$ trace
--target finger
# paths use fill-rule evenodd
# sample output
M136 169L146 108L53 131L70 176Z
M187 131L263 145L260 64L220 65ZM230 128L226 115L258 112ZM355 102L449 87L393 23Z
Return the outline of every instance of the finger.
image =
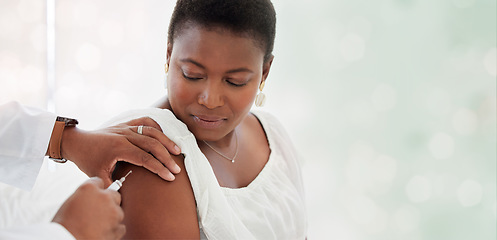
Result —
M181 170L177 164L171 157L171 156L167 150L159 141L154 138L149 137L144 135L133 135L131 136L127 136L128 140L129 141L136 146L144 150L145 152L150 153L159 161L163 164L172 172L178 174ZM143 166L147 168L144 164Z
M179 155L181 153L181 149L171 140L164 134L159 124L152 119L147 117L143 117L145 118L141 118L133 120L127 123L130 125L135 126L136 126L135 132L139 133L138 132L138 128L140 125L144 126L142 134L150 136L155 138L161 142L166 148L169 152L175 155ZM148 133L144 132L147 131Z
M118 192L113 190L107 189L105 189L105 194L108 194L111 198L113 202L119 206L121 202L121 194Z
M86 182L94 185L101 189L105 188L104 187L104 182L101 178L97 177L91 177L91 178L86 181Z
M122 222L124 219L124 215L125 217L123 209L122 209L119 205L118 210L117 216L118 222Z
M125 161L138 166L141 166L154 173L158 175L163 179L169 181L173 181L175 178L173 174L158 160L153 156L142 149L136 146L126 149L128 150L122 153L122 157L119 157L118 161Z
M153 138L157 140L171 153L175 155L179 155L181 152L180 148L162 132L162 131L152 127L144 125L142 129L142 135L145 135ZM138 134L138 130L139 126L136 127L136 131Z
M122 239L126 232L126 228L124 224L120 224L114 229L114 233L115 239Z
M148 117L141 117L143 118L134 119L126 123L131 126L137 126L141 125L148 126L152 127L162 132L162 130L159 124L152 119Z

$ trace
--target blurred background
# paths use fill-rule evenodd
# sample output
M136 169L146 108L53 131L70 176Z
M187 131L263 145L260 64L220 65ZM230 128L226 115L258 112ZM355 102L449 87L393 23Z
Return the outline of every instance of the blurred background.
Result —
M303 172L305 182L309 225L308 239L337 239L364 240L368 239L437 240L496 239L496 77L497 73L496 38L496 0L377 0L312 0L306 1L274 0L278 21L273 65L265 90L268 100L264 109L276 115L285 126L305 161ZM168 23L175 1L145 0L141 1L53 0L1 0L0 5L0 104L13 100L80 120L80 128L94 129L106 120L126 110L149 106L165 94L163 65ZM45 161L34 189L29 193L0 183L0 228L40 221L50 221L59 206L86 177L71 163L60 165Z

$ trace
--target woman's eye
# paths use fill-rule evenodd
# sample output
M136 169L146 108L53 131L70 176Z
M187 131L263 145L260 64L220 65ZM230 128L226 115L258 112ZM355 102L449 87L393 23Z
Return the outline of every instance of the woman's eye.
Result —
M240 83L230 79L225 80L231 85L237 87L241 87L247 84L246 82L242 83Z
M183 77L188 80L193 81L199 80L203 78L196 77L192 77L187 75L188 74L183 73Z

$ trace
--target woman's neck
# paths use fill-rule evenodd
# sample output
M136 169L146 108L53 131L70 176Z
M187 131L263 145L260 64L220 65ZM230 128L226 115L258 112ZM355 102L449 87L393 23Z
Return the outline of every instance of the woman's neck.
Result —
M237 126L233 131L230 132L225 136L218 140L212 141L206 141L197 139L197 143L198 142L206 143L212 147L213 147L218 150L221 149L230 149L235 147L236 146L240 136L239 131Z

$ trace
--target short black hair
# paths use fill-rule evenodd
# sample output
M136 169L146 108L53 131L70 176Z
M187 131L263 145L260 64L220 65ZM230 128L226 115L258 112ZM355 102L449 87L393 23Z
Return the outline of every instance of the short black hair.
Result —
M171 18L168 33L168 42L172 45L175 38L180 31L187 27L188 23L198 24L202 27L211 28L219 27L227 29L233 33L243 35L247 34L255 40L265 53L264 56L264 61L269 60L272 54L274 44L276 23L276 14L273 5L270 0L177 0L176 5Z

